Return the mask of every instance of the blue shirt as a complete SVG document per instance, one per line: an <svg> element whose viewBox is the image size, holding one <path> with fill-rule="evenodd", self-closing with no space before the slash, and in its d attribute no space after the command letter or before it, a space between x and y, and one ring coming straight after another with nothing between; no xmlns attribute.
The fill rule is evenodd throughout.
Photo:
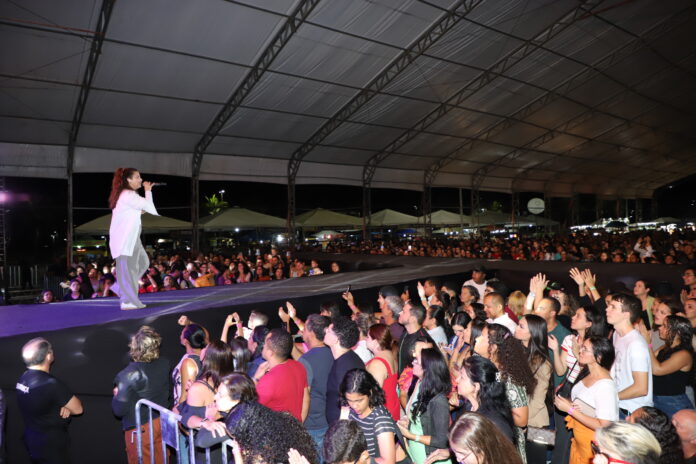
<svg viewBox="0 0 696 464"><path fill-rule="evenodd" d="M298 361L304 365L307 375L307 383L310 388L310 403L308 415L304 423L306 430L319 430L328 427L326 416L326 393L328 378L334 361L330 348L324 346L322 347L316 347L303 354Z"/></svg>

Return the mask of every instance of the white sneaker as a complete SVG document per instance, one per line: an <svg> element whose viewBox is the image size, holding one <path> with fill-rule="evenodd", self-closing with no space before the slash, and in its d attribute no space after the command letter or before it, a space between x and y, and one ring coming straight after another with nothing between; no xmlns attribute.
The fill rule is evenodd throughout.
<svg viewBox="0 0 696 464"><path fill-rule="evenodd" d="M129 310L140 309L144 307L145 307L145 305L141 305L141 306L133 304L134 303L122 303L120 308L122 309L120 310Z"/></svg>

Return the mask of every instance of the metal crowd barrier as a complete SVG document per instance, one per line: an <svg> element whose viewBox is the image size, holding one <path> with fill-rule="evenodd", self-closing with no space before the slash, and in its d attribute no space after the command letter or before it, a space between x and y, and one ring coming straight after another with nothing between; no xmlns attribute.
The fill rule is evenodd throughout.
<svg viewBox="0 0 696 464"><path fill-rule="evenodd" d="M25 266L15 265L8 265L6 268L3 276L6 281L7 288L40 288L43 281L43 277L48 266L42 265Z"/></svg>
<svg viewBox="0 0 696 464"><path fill-rule="evenodd" d="M148 412L148 429L150 441L150 464L155 464L155 454L154 431L152 426L154 409L160 413L161 434L162 440L161 445L164 464L168 464L167 447L172 448L176 454L176 464L196 463L194 439L194 431L181 422L181 416L170 410L145 399L140 399L135 406L138 464L143 464L143 457L142 446L143 442L141 417L139 413L142 407L146 407ZM222 443L222 453L221 464L228 464L228 449L232 450L232 440L228 440ZM179 424L188 431L188 456L183 455L181 451L184 435L181 431ZM205 450L205 464L219 464L211 462L210 450L209 448Z"/></svg>

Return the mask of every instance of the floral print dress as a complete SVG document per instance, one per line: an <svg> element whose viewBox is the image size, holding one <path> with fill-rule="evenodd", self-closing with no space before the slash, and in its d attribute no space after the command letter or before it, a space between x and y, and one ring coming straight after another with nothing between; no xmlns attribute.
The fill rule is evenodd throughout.
<svg viewBox="0 0 696 464"><path fill-rule="evenodd" d="M509 379L505 383L506 391L506 395L512 409L517 408L524 407L529 405L528 397L525 389L515 384ZM523 463L527 464L526 455L526 439L524 431L521 427L515 426L514 430L516 445L521 457Z"/></svg>

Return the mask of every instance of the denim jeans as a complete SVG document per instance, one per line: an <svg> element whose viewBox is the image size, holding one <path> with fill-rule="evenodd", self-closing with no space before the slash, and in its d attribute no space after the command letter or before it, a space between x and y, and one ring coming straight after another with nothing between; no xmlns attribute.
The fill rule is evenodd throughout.
<svg viewBox="0 0 696 464"><path fill-rule="evenodd" d="M322 455L323 443L324 437L329 427L319 429L311 430L307 430L307 431L313 440L315 444L317 451L320 463L324 463Z"/></svg>
<svg viewBox="0 0 696 464"><path fill-rule="evenodd" d="M679 394L681 395L665 396L661 396L655 395L653 398L654 406L662 411L669 416L670 420L672 418L673 414L682 409L693 409L694 407L686 394Z"/></svg>

